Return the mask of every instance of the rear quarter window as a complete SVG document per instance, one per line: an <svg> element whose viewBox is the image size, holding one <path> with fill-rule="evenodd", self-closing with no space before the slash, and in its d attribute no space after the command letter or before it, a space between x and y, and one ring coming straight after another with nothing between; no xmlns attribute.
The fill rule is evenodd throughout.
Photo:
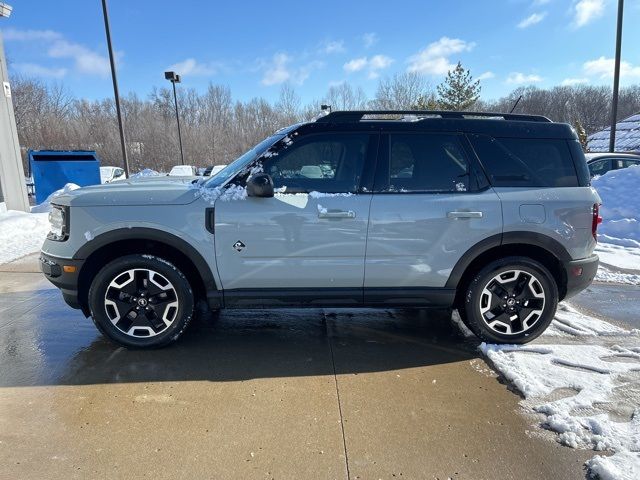
<svg viewBox="0 0 640 480"><path fill-rule="evenodd" d="M469 138L493 186L528 187L572 187L580 184L569 146L566 140L560 139L506 138L496 138L484 135L470 135Z"/></svg>

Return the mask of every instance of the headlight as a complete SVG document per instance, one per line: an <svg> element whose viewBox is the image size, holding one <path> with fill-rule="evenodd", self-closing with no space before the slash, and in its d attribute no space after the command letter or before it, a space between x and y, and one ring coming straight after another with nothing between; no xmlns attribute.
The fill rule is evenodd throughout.
<svg viewBox="0 0 640 480"><path fill-rule="evenodd" d="M50 231L47 237L52 240L61 241L65 240L68 236L68 217L67 212L64 207L61 207L56 205L52 205L49 215Z"/></svg>

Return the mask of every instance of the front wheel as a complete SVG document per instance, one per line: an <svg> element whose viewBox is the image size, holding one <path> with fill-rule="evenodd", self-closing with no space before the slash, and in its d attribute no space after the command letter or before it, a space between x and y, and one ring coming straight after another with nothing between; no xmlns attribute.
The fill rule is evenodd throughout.
<svg viewBox="0 0 640 480"><path fill-rule="evenodd" d="M193 315L194 301L192 289L184 274L172 264L160 258L150 255L135 254L122 257L111 262L101 269L95 277L89 291L89 305L92 318L99 330L115 343L134 348L152 348L164 346L176 340L187 327Z"/></svg>
<svg viewBox="0 0 640 480"><path fill-rule="evenodd" d="M525 257L508 257L490 263L473 278L465 293L464 304L461 310L464 322L474 334L484 341L495 343L508 343L519 344L526 343L536 338L548 327L555 314L558 302L558 289L555 280L548 270L541 264Z"/></svg>

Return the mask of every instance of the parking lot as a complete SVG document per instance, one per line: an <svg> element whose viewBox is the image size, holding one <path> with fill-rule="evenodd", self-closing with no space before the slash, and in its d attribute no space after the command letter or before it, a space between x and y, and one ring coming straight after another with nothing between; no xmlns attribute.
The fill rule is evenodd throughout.
<svg viewBox="0 0 640 480"><path fill-rule="evenodd" d="M583 463L594 453L563 447L522 413L518 395L502 384L479 356L476 340L464 338L443 312L345 310L240 310L223 313L219 319L199 318L176 346L156 351L131 351L114 346L99 335L90 320L70 309L36 269L36 255L0 267L0 440L2 478L83 478L108 475L113 478L539 478L584 478Z"/></svg>

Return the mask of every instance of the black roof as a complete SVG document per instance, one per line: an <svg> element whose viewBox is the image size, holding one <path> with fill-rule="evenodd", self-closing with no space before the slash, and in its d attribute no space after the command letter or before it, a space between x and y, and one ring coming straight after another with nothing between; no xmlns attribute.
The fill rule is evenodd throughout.
<svg viewBox="0 0 640 480"><path fill-rule="evenodd" d="M354 131L371 130L404 131L460 132L490 135L498 137L515 137L576 139L576 136L570 124L556 123L544 116L486 112L423 111L407 110L364 110L362 111L334 111L300 128L304 130L327 131Z"/></svg>

